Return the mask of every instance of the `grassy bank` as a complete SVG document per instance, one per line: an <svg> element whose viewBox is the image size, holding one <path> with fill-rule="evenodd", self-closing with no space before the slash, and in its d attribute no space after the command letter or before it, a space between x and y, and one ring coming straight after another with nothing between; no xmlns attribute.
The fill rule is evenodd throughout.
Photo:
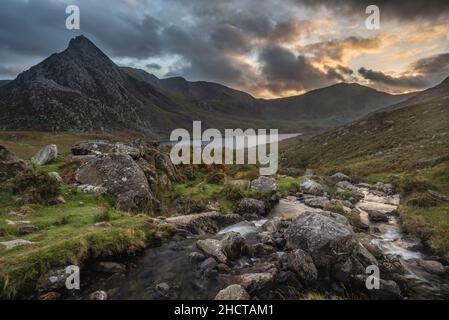
<svg viewBox="0 0 449 320"><path fill-rule="evenodd" d="M66 203L53 206L47 206L35 204L29 205L16 204L9 185L2 185L0 191L0 241L6 241L21 238L33 243L7 250L0 246L0 295L4 298L12 298L19 294L31 289L39 277L52 269L64 267L70 264L79 265L89 258L107 257L132 254L157 242L169 234L169 228L155 225L152 219L146 215L131 215L111 209L110 199L78 192L73 187L65 186L61 189ZM40 231L27 235L20 235L17 226L8 224L7 220L16 221L25 220L38 227ZM110 223L110 227L95 227L96 222L106 221ZM26 212L29 214L22 218L10 214L16 212Z"/></svg>

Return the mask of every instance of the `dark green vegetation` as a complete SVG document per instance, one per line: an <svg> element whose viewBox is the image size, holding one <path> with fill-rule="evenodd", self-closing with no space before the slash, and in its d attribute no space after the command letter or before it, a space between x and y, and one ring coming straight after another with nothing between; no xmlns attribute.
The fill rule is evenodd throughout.
<svg viewBox="0 0 449 320"><path fill-rule="evenodd" d="M113 63L104 53L85 37L81 36L71 40L66 51L52 55L37 65L19 75L15 80L0 86L0 126L5 130L29 130L58 132L62 131L79 132L106 132L129 131L137 132L153 137L167 137L174 128L191 128L193 120L202 120L203 126L221 129L230 128L278 128L282 132L302 132L313 131L348 122L375 110L405 100L407 95L392 95L355 84L337 84L333 86L312 91L306 94L288 98L268 100L257 99L246 93L214 83L204 82L190 82L182 78L160 79L142 70L120 67Z"/></svg>
<svg viewBox="0 0 449 320"><path fill-rule="evenodd" d="M312 168L322 175L330 175L338 171L357 177L362 181L370 183L380 181L393 183L403 195L403 202L401 207L402 221L406 229L421 236L434 249L440 253L449 253L449 203L434 199L426 193L431 189L449 196L449 77L443 83L416 96L407 103L368 116L352 124L333 129L319 135L282 142L282 152L283 166L303 169Z"/></svg>

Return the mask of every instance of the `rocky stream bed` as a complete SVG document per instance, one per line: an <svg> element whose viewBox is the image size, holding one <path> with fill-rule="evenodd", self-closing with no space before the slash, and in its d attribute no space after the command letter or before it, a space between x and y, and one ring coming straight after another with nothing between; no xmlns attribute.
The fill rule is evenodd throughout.
<svg viewBox="0 0 449 320"><path fill-rule="evenodd" d="M322 190L320 184L308 179L301 186L302 191L281 199L266 216L261 216L260 204L244 199L245 214L233 214L225 216L215 212L176 217L160 220L161 224L170 223L177 226L177 231L172 239L159 247L147 249L142 256L125 263L107 263L90 269L86 276L90 285L84 288L83 293L71 298L82 299L95 299L99 298L122 299L298 299L306 292L318 292L326 296L354 299L449 299L449 283L448 268L442 258L429 255L418 239L403 233L397 211L400 199L387 185L354 185L344 179L338 183L341 188L351 192L351 199L342 201L345 212L360 216L361 224L354 229L343 215L323 210L332 199ZM365 284L367 277L366 268L373 265L378 266L380 273L380 289L368 290Z"/></svg>

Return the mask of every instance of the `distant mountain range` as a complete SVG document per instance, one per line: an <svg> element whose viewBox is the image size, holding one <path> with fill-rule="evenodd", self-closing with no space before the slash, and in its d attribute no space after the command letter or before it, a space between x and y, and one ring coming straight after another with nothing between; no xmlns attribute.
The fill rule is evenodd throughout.
<svg viewBox="0 0 449 320"><path fill-rule="evenodd" d="M226 128L278 128L282 132L304 132L318 130L349 122L387 106L403 102L415 95L393 95L356 84L341 83L297 96L271 100L257 99L249 94L216 83L204 82L191 82L180 77L161 79L142 70L118 66L83 35L71 40L66 50L52 55L37 65L19 75L14 81L0 81L0 130L82 131L103 131L107 132L129 130L153 137L165 137L175 128L191 128L192 120L202 120L203 127Z"/></svg>

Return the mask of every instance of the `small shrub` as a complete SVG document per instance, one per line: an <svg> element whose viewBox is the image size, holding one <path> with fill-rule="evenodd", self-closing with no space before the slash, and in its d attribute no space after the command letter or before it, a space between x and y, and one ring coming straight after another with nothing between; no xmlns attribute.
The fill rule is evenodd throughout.
<svg viewBox="0 0 449 320"><path fill-rule="evenodd" d="M411 175L403 175L405 176L401 177L397 183L398 184L397 186L403 195L409 195L415 192L424 192L432 188L431 184L427 181L421 178Z"/></svg>
<svg viewBox="0 0 449 320"><path fill-rule="evenodd" d="M245 197L244 192L241 188L231 185L225 185L223 188L222 193L227 200L233 201L237 201Z"/></svg>
<svg viewBox="0 0 449 320"><path fill-rule="evenodd" d="M200 213L205 211L207 207L207 201L203 199L201 199L194 197L182 197L177 199L177 209L180 213L185 215L188 214L196 213Z"/></svg>
<svg viewBox="0 0 449 320"><path fill-rule="evenodd" d="M432 207L436 206L438 203L436 199L429 195L425 193L416 193L407 201L407 205L412 206L423 208Z"/></svg>
<svg viewBox="0 0 449 320"><path fill-rule="evenodd" d="M53 224L56 226L63 226L69 224L69 217L67 216L61 216L63 217L59 217Z"/></svg>
<svg viewBox="0 0 449 320"><path fill-rule="evenodd" d="M225 176L223 173L217 172L212 172L206 176L206 182L210 184L220 184L224 182Z"/></svg>
<svg viewBox="0 0 449 320"><path fill-rule="evenodd" d="M60 195L60 191L59 184L56 180L46 173L40 171L33 167L28 167L14 178L13 183L13 194L19 196L25 203L36 203L49 204L54 203L56 198Z"/></svg>
<svg viewBox="0 0 449 320"><path fill-rule="evenodd" d="M111 218L110 215L109 209L105 207L99 207L94 216L95 223L96 222L101 222L110 221Z"/></svg>

